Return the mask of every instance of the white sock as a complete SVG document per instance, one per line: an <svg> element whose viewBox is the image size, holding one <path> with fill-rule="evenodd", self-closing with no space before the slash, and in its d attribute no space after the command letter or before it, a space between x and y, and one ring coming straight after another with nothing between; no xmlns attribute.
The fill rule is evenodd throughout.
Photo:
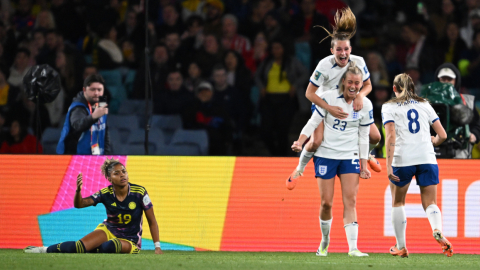
<svg viewBox="0 0 480 270"><path fill-rule="evenodd" d="M442 231L442 221L441 212L437 205L433 204L431 204L425 210L432 229L432 231L436 229Z"/></svg>
<svg viewBox="0 0 480 270"><path fill-rule="evenodd" d="M299 159L299 164L297 167L297 171L302 172L304 171L305 167L308 163L312 157L314 153L315 152L309 152L304 148L301 153L301 155Z"/></svg>
<svg viewBox="0 0 480 270"><path fill-rule="evenodd" d="M348 224L344 225L345 231L346 231L346 235L349 247L349 252L357 249L358 228L358 223L356 222L355 222Z"/></svg>
<svg viewBox="0 0 480 270"><path fill-rule="evenodd" d="M399 206L401 207L392 207L391 214L391 221L394 229L395 235L397 242L397 248L400 249L406 247L406 236L405 238L407 221L406 219L406 215L405 211L404 206Z"/></svg>
<svg viewBox="0 0 480 270"><path fill-rule="evenodd" d="M329 243L330 239L330 231L333 218L329 220L321 220L321 218L319 218L320 220L320 226L322 234L322 239L321 241L322 249L325 249Z"/></svg>
<svg viewBox="0 0 480 270"><path fill-rule="evenodd" d="M370 142L369 147L369 155L372 151L379 143L373 144L372 144Z"/></svg>

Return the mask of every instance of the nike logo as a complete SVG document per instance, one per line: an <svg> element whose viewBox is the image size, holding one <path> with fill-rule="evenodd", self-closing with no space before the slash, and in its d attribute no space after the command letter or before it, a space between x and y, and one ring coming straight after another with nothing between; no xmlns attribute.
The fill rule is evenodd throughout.
<svg viewBox="0 0 480 270"><path fill-rule="evenodd" d="M354 168L359 169L361 167L356 167Z"/></svg>

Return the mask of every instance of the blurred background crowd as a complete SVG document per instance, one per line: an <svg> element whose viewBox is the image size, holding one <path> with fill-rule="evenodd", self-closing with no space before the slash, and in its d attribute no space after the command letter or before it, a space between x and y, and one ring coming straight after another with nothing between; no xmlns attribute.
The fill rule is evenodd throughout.
<svg viewBox="0 0 480 270"><path fill-rule="evenodd" d="M369 97L373 101L376 124L381 127L380 106L391 97L391 85L395 75L405 72L412 76L418 90L423 85L436 81L435 71L443 63L453 63L462 74L460 93L468 93L480 97L480 0L289 0L150 0L146 10L144 0L0 0L0 146L0 152L35 153L35 140L42 142L39 152L52 153L73 97L81 90L84 77L99 72L104 78L109 107L108 127L115 154L141 154L138 149L126 147L145 126L145 48L148 48L150 77L152 84L153 139L150 154L188 154L189 150L169 148L179 130L203 130L208 149L200 154L250 156L295 156L289 148L310 116L310 103L305 97L305 91L311 74L320 59L330 55L330 38L320 43L327 35L320 25L330 30L336 10L349 5L356 16L358 29L352 41L352 54L363 56L370 72L373 89ZM40 135L34 132L37 120L35 104L25 96L22 78L33 65L47 64L56 69L61 76L62 90L54 102L40 105ZM474 145L473 156L479 157L478 145ZM145 13L148 9L148 27L145 29ZM376 155L382 157L381 144Z"/></svg>

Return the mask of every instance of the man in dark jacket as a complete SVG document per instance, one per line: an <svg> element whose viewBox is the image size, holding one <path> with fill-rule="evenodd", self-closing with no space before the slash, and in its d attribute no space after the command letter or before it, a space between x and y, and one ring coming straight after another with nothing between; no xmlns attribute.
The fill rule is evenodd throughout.
<svg viewBox="0 0 480 270"><path fill-rule="evenodd" d="M101 104L100 99L103 95L104 91L104 80L100 75L94 74L87 77L84 82L83 91L77 94L69 108L65 121L59 142L57 146L57 154L72 154L99 155L110 154L111 149L107 126L106 125L108 109L106 104Z"/></svg>
<svg viewBox="0 0 480 270"><path fill-rule="evenodd" d="M464 103L467 107L473 111L473 117L472 122L468 123L470 131L470 135L469 142L472 144L477 144L480 140L480 119L479 114L475 107L475 96L466 94L460 94ZM461 86L461 79L460 72L453 64L449 63L444 63L438 67L435 73L437 80L443 83L451 83L458 92ZM456 150L455 154L455 158L470 158L472 149L469 147L466 149L462 149Z"/></svg>

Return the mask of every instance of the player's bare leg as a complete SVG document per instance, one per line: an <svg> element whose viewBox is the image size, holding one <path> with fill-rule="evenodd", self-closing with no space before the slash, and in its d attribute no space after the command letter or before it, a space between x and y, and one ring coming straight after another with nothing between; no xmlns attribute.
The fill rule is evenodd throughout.
<svg viewBox="0 0 480 270"><path fill-rule="evenodd" d="M381 136L379 131L375 124L371 124L370 126L369 141L370 145L369 146L369 153L377 146L381 139ZM371 169L376 172L381 172L382 169L380 163L376 160L374 155L369 154L368 164Z"/></svg>
<svg viewBox="0 0 480 270"><path fill-rule="evenodd" d="M397 186L391 183L390 182L390 186L392 197L392 205L391 220L393 227L395 235L397 241L395 245L390 248L390 253L394 256L399 256L403 258L409 256L408 250L406 248L406 236L405 238L406 231L406 227L407 223L405 210L404 208L406 195L409 187L410 183L402 187Z"/></svg>
<svg viewBox="0 0 480 270"><path fill-rule="evenodd" d="M335 178L329 179L325 179L317 178L317 183L319 190L321 198L320 214L319 214L321 233L322 231L322 239L316 254L318 256L328 256L328 249L330 238L330 233L332 221L332 206L333 202L334 188Z"/></svg>
<svg viewBox="0 0 480 270"><path fill-rule="evenodd" d="M451 243L443 236L442 229L442 219L441 212L436 203L437 193L437 185L431 185L429 186L421 186L420 189L421 193L422 205L426 213L433 232L434 237L441 247L444 254L450 258L453 254L453 247Z"/></svg>
<svg viewBox="0 0 480 270"><path fill-rule="evenodd" d="M358 227L356 211L356 196L358 192L359 184L359 175L354 173L349 173L340 175L341 186L342 190L342 199L344 207L344 211L343 216L344 226L349 247L349 256L353 256L358 257L368 256L368 254L360 252L357 247L358 231Z"/></svg>

